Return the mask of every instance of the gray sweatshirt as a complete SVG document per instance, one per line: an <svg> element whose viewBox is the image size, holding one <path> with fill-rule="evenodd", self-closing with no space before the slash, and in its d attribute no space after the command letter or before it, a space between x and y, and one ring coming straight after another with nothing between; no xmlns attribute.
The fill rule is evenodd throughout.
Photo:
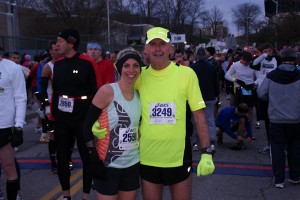
<svg viewBox="0 0 300 200"><path fill-rule="evenodd" d="M281 64L274 70L268 73L266 77L259 86L257 90L258 97L264 100L268 100L269 102L268 113L271 123L300 123L300 71L298 71L294 65L290 64Z"/></svg>

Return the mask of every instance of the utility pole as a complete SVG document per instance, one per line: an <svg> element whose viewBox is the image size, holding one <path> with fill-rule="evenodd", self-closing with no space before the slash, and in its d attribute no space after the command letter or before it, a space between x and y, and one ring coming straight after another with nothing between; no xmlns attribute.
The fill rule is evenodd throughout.
<svg viewBox="0 0 300 200"><path fill-rule="evenodd" d="M249 21L250 17L247 17L246 20L246 40L248 46L249 44Z"/></svg>
<svg viewBox="0 0 300 200"><path fill-rule="evenodd" d="M276 20L273 20L273 23L275 21L274 25L276 26L274 26L275 30L275 45L274 45L277 50L277 42L278 32L277 28L278 30ZM275 16L277 19L278 15L277 17L278 13L278 4L279 4L278 0L272 0L272 2L276 4L276 9ZM273 15L272 19L274 17Z"/></svg>
<svg viewBox="0 0 300 200"><path fill-rule="evenodd" d="M110 11L109 4L109 0L106 1L107 5L107 26L108 40L108 50L111 51L111 45L110 30Z"/></svg>
<svg viewBox="0 0 300 200"><path fill-rule="evenodd" d="M276 4L276 11L275 13L277 16L278 12L278 3L279 5L278 0L272 0L272 2Z"/></svg>
<svg viewBox="0 0 300 200"><path fill-rule="evenodd" d="M16 36L18 27L17 26L16 19L17 21L17 16L15 15L16 11L16 1L14 0L10 0L6 2L7 12L0 12L0 14L2 14L6 15L7 36L11 38L8 43L8 49L16 49L15 39L14 37Z"/></svg>

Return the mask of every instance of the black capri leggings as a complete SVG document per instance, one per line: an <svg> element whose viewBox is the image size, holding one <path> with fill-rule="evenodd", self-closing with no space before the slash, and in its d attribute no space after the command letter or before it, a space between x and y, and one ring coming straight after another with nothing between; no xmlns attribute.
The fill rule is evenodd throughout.
<svg viewBox="0 0 300 200"><path fill-rule="evenodd" d="M70 156L69 149L73 142L75 136L79 152L83 165L83 193L90 193L91 185L92 182L91 165L88 155L88 151L85 144L83 129L83 121L79 120L65 120L61 121L55 120L55 140L57 151L58 170L58 174L61 186L63 191L70 189L70 171L69 164Z"/></svg>

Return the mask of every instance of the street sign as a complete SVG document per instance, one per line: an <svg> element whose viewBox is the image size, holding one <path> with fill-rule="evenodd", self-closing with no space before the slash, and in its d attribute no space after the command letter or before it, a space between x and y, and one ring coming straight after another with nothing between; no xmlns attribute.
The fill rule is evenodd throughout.
<svg viewBox="0 0 300 200"><path fill-rule="evenodd" d="M173 34L172 33L171 38L172 43L182 43L186 42L185 34Z"/></svg>

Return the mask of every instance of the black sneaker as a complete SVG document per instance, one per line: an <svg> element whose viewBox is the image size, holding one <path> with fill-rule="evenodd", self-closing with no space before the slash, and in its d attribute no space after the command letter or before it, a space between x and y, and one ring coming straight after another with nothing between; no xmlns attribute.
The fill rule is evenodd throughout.
<svg viewBox="0 0 300 200"><path fill-rule="evenodd" d="M261 150L260 148L259 153L264 154L269 154L270 152L270 147L271 146L268 145L264 146Z"/></svg>
<svg viewBox="0 0 300 200"><path fill-rule="evenodd" d="M234 146L230 147L230 149L235 150L246 150L247 148L244 143L243 141L241 141L237 142L238 143Z"/></svg>

